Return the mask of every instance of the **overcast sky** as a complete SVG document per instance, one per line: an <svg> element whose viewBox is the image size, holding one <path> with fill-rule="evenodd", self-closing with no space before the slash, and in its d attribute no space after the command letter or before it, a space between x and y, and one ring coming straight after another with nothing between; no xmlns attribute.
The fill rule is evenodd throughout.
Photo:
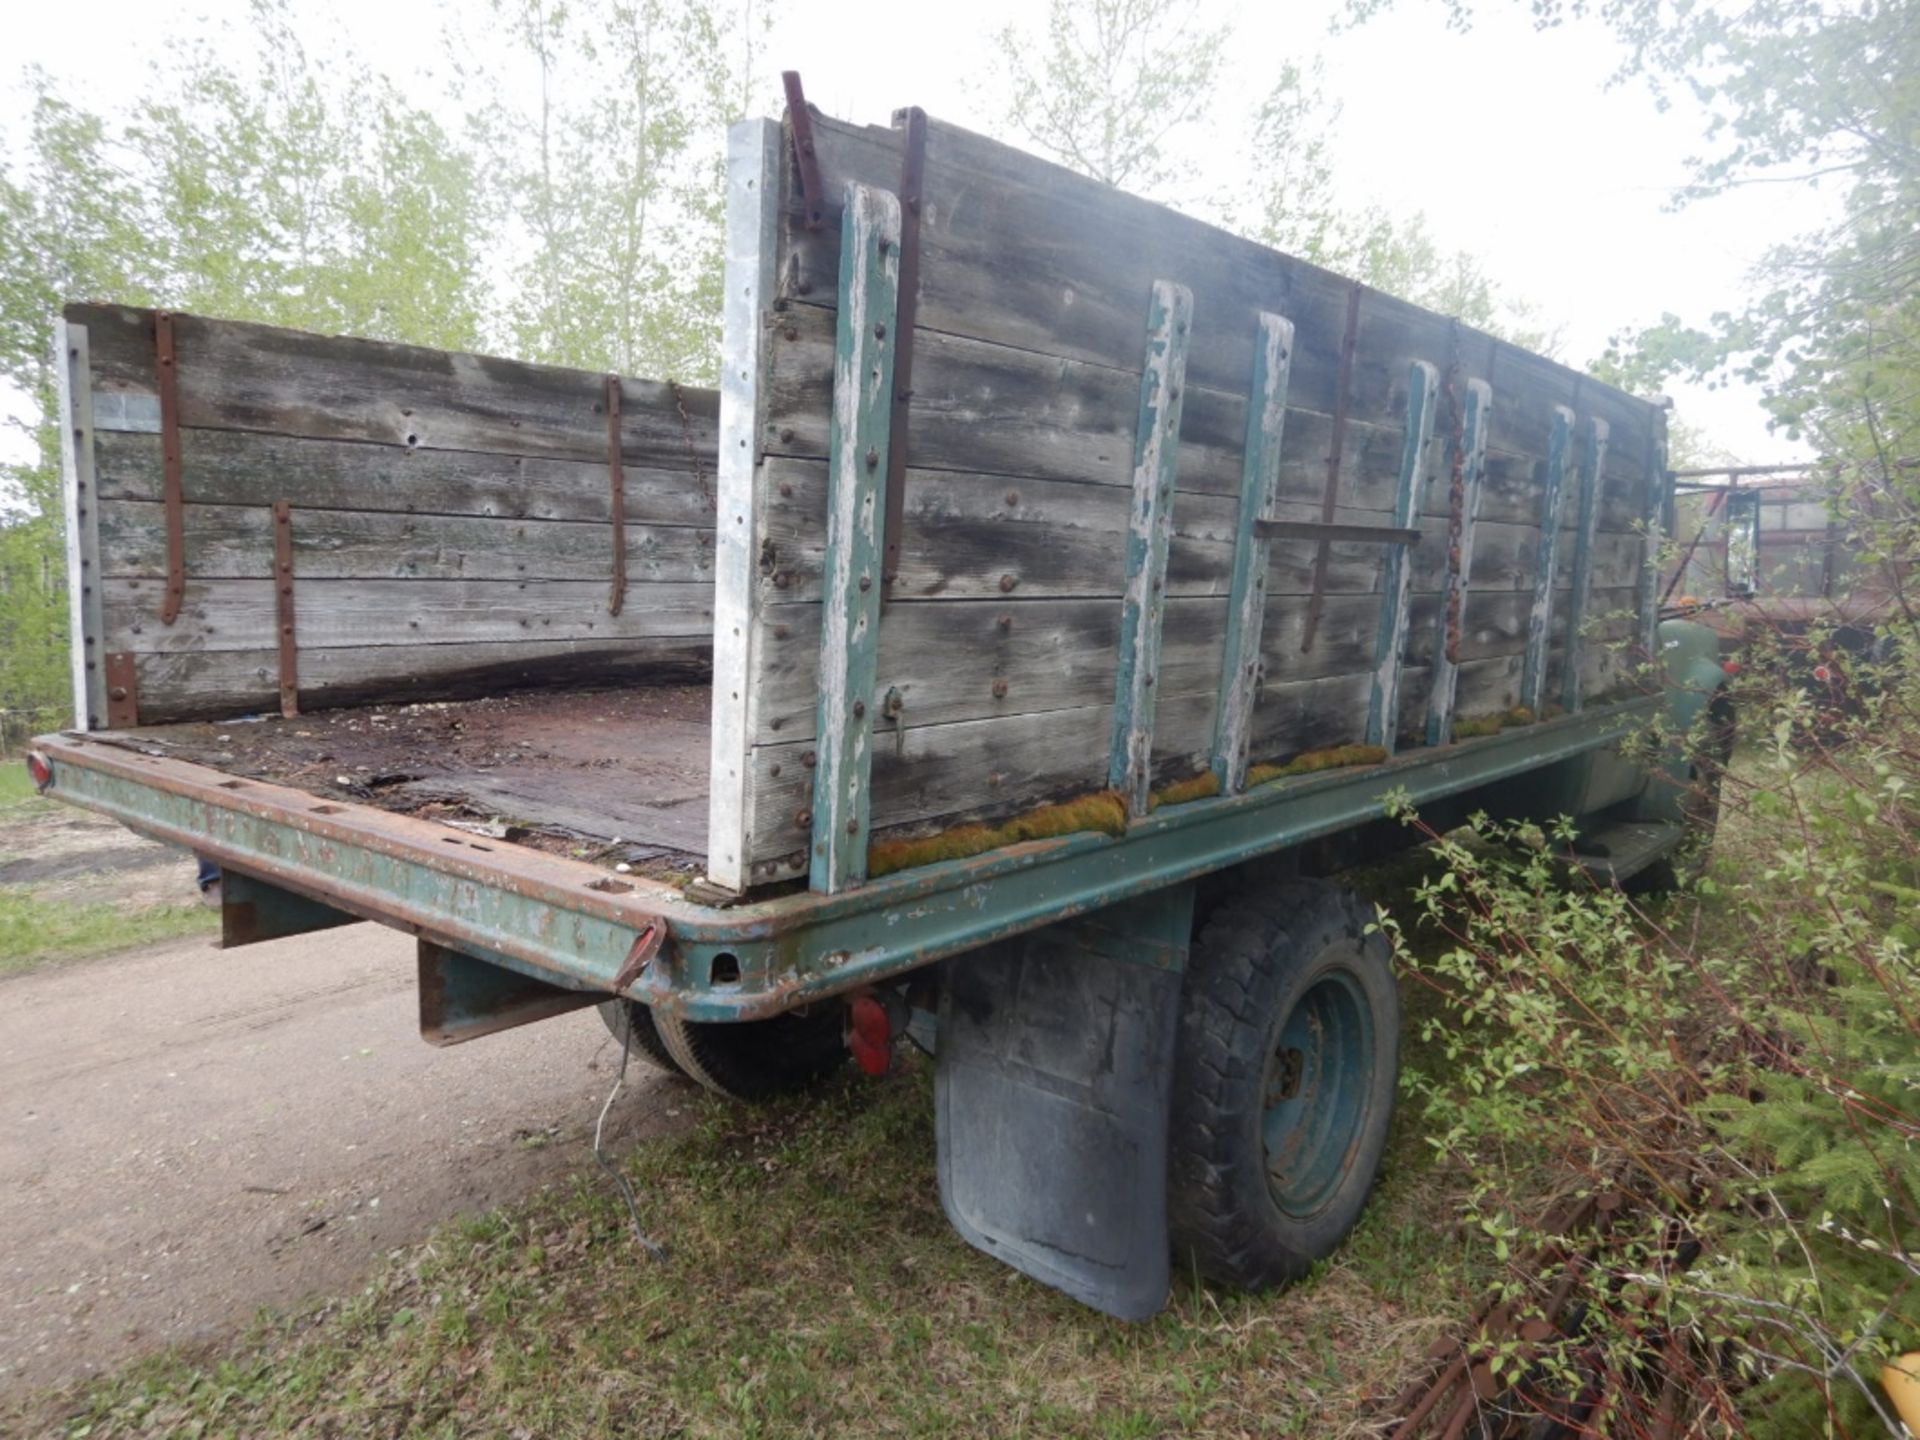
<svg viewBox="0 0 1920 1440"><path fill-rule="evenodd" d="M1329 35L1327 23L1339 0L1270 0L1267 5L1218 7L1238 28L1231 69L1197 149L1226 158L1281 62L1324 57L1326 90L1345 104L1336 144L1342 190L1352 204L1376 201L1399 213L1424 211L1439 242L1481 255L1505 290L1538 305L1544 323L1561 331L1560 357L1578 365L1598 354L1609 336L1675 311L1693 322L1742 303L1749 266L1767 247L1809 224L1807 209L1762 186L1671 213L1666 202L1701 140L1701 116L1686 104L1663 114L1639 85L1606 86L1620 51L1603 28L1584 24L1536 34L1518 1L1485 0L1498 13L1464 36L1448 32L1431 0L1400 0L1399 10L1347 34ZM873 8L811 0L785 0L765 50L763 70L801 69L813 103L844 118L885 124L896 107L917 103L938 117L993 131L1000 69L991 36L1006 22L1041 13L1040 0L985 0ZM66 81L73 97L104 109L146 82L145 63L168 37L244 23L245 0L192 0L162 7L149 0L91 0L82 8L14 2L0 59L0 116L10 128L20 115L19 66L38 63ZM427 0L314 0L307 24L344 35L360 56L405 81L438 64L446 6ZM1797 458L1805 452L1768 433L1752 393L1675 389L1682 416L1747 462ZM458 7L476 24L485 4Z"/></svg>

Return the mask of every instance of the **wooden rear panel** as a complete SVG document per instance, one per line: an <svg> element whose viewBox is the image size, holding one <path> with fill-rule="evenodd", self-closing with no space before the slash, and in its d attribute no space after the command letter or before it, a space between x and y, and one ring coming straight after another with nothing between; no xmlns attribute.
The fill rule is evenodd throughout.
<svg viewBox="0 0 1920 1440"><path fill-rule="evenodd" d="M611 612L614 543L607 378L598 374L176 314L173 318L185 593L176 619L163 619L170 553L154 311L75 304L63 316L69 362L69 477L78 588L99 601L77 633L79 709L93 729L110 723L106 662L135 678L118 718L150 723L279 709L282 666L275 575L274 504L288 502L293 575L294 667L301 707L470 696L529 683L582 683L637 674L667 658L706 659L711 649L716 394L640 380L619 382L626 583L617 616Z"/></svg>
<svg viewBox="0 0 1920 1440"><path fill-rule="evenodd" d="M1451 545L1453 404L1471 381L1487 381L1493 396L1469 587L1455 635L1461 717L1505 712L1519 700L1538 557L1545 467L1558 406L1574 410L1577 435L1598 420L1610 435L1595 501L1583 691L1592 701L1624 682L1622 654L1598 641L1639 635L1650 476L1663 472L1664 422L1657 408L1494 338L952 126L928 125L910 397L900 567L880 618L871 756L873 833L897 836L1005 814L1107 786L1150 296L1161 281L1192 292L1151 745L1155 785L1206 769L1214 732L1241 495L1249 388L1263 313L1290 320L1294 337L1274 514L1283 519L1389 525L1400 479L1410 364L1425 360L1445 378L1447 396L1419 467L1399 731L1422 731ZM904 131L846 125L813 115L826 223L809 231L785 127L754 121L735 129L729 325L721 501L742 563L721 579L717 666L740 682L716 687L715 772L737 770L737 793L715 792L714 833L737 836L734 862L716 845L714 878L740 888L805 871L811 826L843 193L848 182L899 191ZM1270 545L1251 750L1256 763L1363 738L1379 627L1383 550L1371 544L1276 540ZM1574 574L1579 501L1562 505L1556 592L1563 600ZM1547 693L1560 695L1568 606L1558 603L1550 624Z"/></svg>

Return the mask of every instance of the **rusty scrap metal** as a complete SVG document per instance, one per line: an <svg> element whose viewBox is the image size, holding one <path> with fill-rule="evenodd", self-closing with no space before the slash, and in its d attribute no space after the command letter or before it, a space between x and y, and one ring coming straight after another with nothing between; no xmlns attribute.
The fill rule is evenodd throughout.
<svg viewBox="0 0 1920 1440"><path fill-rule="evenodd" d="M627 583L626 560L624 472L621 449L621 379L616 373L605 376L605 408L607 416L609 485L612 548L612 574L607 613L618 617L623 607Z"/></svg>
<svg viewBox="0 0 1920 1440"><path fill-rule="evenodd" d="M104 659L108 728L118 730L135 728L138 724L138 688L136 658L133 652L120 651L107 653Z"/></svg>
<svg viewBox="0 0 1920 1440"><path fill-rule="evenodd" d="M277 620L276 624L279 698L283 718L295 718L299 713L298 658L290 503L283 499L276 502L273 508L274 572Z"/></svg>
<svg viewBox="0 0 1920 1440"><path fill-rule="evenodd" d="M1336 510L1346 428L1351 401L1351 386L1362 297L1366 288L1355 281L1349 290L1345 330L1341 350L1326 479L1322 499L1322 523L1331 524ZM1321 539L1316 553L1301 646L1302 654L1311 651L1324 608L1326 578L1330 555L1330 540Z"/></svg>
<svg viewBox="0 0 1920 1440"><path fill-rule="evenodd" d="M1673 1434L1687 1388L1683 1382L1688 1355L1684 1335L1649 1332L1642 1348L1646 1364L1624 1375L1604 1353L1600 1341L1587 1339L1592 1308L1617 1305L1624 1275L1609 1255L1619 1243L1611 1232L1628 1205L1625 1193L1611 1191L1573 1199L1542 1220L1540 1231L1550 1238L1518 1264L1523 1272L1541 1277L1558 1269L1558 1277L1539 1303L1487 1301L1463 1329L1464 1338L1450 1337L1431 1346L1419 1374L1392 1400L1390 1440L1529 1440L1542 1435L1569 1436L1612 1433L1596 1426L1602 1414L1616 1409L1653 1423L1655 1433ZM1670 1234L1674 1265L1684 1269L1699 1254L1698 1244ZM1559 1364L1548 1364L1550 1350L1565 1346Z"/></svg>
<svg viewBox="0 0 1920 1440"><path fill-rule="evenodd" d="M784 71L782 80L788 107L788 115L794 159L806 203L804 227L812 232L822 229L825 221L825 194L811 122L811 111L803 91L798 71Z"/></svg>
<svg viewBox="0 0 1920 1440"><path fill-rule="evenodd" d="M883 602L899 571L905 508L905 493L914 345L921 247L920 238L924 190L927 116L918 106L895 113L894 126L904 129L904 149L900 190L901 224L894 360L894 390L890 420L890 437L884 490L882 564Z"/></svg>
<svg viewBox="0 0 1920 1440"><path fill-rule="evenodd" d="M172 626L183 606L185 581L184 496L179 430L179 410L174 315L162 310L155 317L156 380L159 394L160 428L163 468L163 491L167 576L160 617L162 625Z"/></svg>

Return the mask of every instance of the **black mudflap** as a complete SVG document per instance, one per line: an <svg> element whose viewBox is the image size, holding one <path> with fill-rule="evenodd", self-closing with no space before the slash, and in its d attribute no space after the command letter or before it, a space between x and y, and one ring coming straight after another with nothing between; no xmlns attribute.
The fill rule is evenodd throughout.
<svg viewBox="0 0 1920 1440"><path fill-rule="evenodd" d="M1166 1179L1168 1108L1191 893L1130 903L949 961L942 996L935 1074L940 1193L949 1220L968 1242L1024 1273L1116 1318L1142 1320L1163 1308L1170 1285Z"/></svg>

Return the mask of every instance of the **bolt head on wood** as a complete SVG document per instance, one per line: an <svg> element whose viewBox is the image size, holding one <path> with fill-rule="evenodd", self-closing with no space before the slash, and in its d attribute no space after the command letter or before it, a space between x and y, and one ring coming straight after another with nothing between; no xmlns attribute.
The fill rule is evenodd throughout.
<svg viewBox="0 0 1920 1440"><path fill-rule="evenodd" d="M817 753L811 749L802 754L802 765L808 768L812 768L816 766L817 762Z"/></svg>
<svg viewBox="0 0 1920 1440"><path fill-rule="evenodd" d="M1010 592L1015 588L1018 582L1012 574L1008 573L1001 576L999 582L999 588L1003 593Z"/></svg>
<svg viewBox="0 0 1920 1440"><path fill-rule="evenodd" d="M879 457L877 449L870 447L866 453L865 462L869 470L877 468L879 461Z"/></svg>
<svg viewBox="0 0 1920 1440"><path fill-rule="evenodd" d="M1008 683L1003 677L994 681L992 685L992 693L996 699L1005 698L1008 693Z"/></svg>
<svg viewBox="0 0 1920 1440"><path fill-rule="evenodd" d="M852 713L856 719L864 718L866 711L866 707L864 701L856 700L852 707Z"/></svg>
<svg viewBox="0 0 1920 1440"><path fill-rule="evenodd" d="M807 829L811 827L812 821L812 814L810 810L802 810L795 816L795 823L797 828Z"/></svg>

